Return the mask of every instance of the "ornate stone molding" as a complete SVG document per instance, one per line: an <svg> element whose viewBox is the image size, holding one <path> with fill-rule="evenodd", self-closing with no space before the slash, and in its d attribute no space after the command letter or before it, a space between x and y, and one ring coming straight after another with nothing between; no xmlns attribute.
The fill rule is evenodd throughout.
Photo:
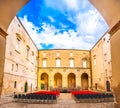
<svg viewBox="0 0 120 108"><path fill-rule="evenodd" d="M5 38L7 37L5 36L9 35L0 27L0 35L4 37Z"/></svg>
<svg viewBox="0 0 120 108"><path fill-rule="evenodd" d="M120 28L120 19L109 31L108 33L112 36L113 34L117 32Z"/></svg>

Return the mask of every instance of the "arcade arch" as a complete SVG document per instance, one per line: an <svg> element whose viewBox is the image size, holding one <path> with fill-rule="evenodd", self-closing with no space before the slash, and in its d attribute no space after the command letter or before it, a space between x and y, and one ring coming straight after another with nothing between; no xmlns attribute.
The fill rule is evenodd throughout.
<svg viewBox="0 0 120 108"><path fill-rule="evenodd" d="M0 46L1 52L0 59L1 57L0 64L0 73L1 71L0 80L0 93L1 95L2 88L4 68L5 51L6 42L5 37L7 36L6 32L9 25L11 21L15 15L20 9L20 8L26 4L29 0L11 0L13 1L5 0L0 0L0 32ZM119 13L120 7L120 0L109 0L109 2L105 0L89 0L99 11L105 19L107 22L110 28L112 28L120 19L120 11ZM114 81L112 85L115 85L115 87L119 87L120 81L118 74L119 74L120 66L119 68L120 60L120 59L118 51L120 51L119 47L120 43L119 42L120 37L117 33L111 40L111 50L112 58L113 76L113 81ZM113 65L117 62L118 65ZM117 93L116 90L115 92ZM119 102L120 104L120 101Z"/></svg>
<svg viewBox="0 0 120 108"><path fill-rule="evenodd" d="M68 88L76 88L76 77L74 73L69 73L68 76Z"/></svg>
<svg viewBox="0 0 120 108"><path fill-rule="evenodd" d="M60 73L56 73L54 76L54 88L62 88L62 75Z"/></svg>
<svg viewBox="0 0 120 108"><path fill-rule="evenodd" d="M83 90L88 90L89 85L88 80L88 74L87 73L83 73L81 76L81 86Z"/></svg>
<svg viewBox="0 0 120 108"><path fill-rule="evenodd" d="M41 76L41 89L44 90L48 90L49 85L48 80L49 82L49 77L47 73L42 73Z"/></svg>

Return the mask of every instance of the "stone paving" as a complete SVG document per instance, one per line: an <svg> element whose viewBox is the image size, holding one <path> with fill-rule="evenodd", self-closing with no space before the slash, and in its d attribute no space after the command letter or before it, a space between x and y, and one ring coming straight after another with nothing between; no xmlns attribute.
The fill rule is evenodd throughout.
<svg viewBox="0 0 120 108"><path fill-rule="evenodd" d="M57 100L57 103L55 104L35 104L21 103L17 103L12 101L14 100L10 97L2 97L0 100L0 108L115 108L114 105L114 103L113 102L103 103L76 103L73 98L71 94L68 93L64 94L61 93Z"/></svg>

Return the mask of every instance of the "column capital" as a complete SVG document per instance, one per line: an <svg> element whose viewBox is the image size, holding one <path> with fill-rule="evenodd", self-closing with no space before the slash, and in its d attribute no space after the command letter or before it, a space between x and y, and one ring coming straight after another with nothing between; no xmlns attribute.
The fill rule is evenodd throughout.
<svg viewBox="0 0 120 108"><path fill-rule="evenodd" d="M9 35L0 27L0 35L4 37L5 38L7 37L5 36Z"/></svg>

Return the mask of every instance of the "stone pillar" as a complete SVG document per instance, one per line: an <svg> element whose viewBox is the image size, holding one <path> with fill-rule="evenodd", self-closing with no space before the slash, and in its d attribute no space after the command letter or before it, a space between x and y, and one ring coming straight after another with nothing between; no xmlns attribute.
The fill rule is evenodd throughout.
<svg viewBox="0 0 120 108"><path fill-rule="evenodd" d="M80 72L77 72L76 75L76 88L79 88L77 87L81 88L81 79Z"/></svg>
<svg viewBox="0 0 120 108"><path fill-rule="evenodd" d="M89 75L88 77L88 86L89 84L88 89L91 87L91 79Z"/></svg>
<svg viewBox="0 0 120 108"><path fill-rule="evenodd" d="M53 71L51 71L50 76L50 85L53 89L54 87L54 77L55 73L54 75Z"/></svg>
<svg viewBox="0 0 120 108"><path fill-rule="evenodd" d="M67 72L66 72L62 74L62 88L65 88L63 87L68 88L68 77Z"/></svg>
<svg viewBox="0 0 120 108"><path fill-rule="evenodd" d="M111 83L112 81L112 87L113 91L115 94L116 99L117 103L115 108L120 108L120 20L110 29L109 33L110 35L111 49L111 53L112 67L112 78Z"/></svg>
<svg viewBox="0 0 120 108"><path fill-rule="evenodd" d="M7 34L1 27L0 29L0 95L1 97L3 83L4 69L5 53L6 43L6 38Z"/></svg>

